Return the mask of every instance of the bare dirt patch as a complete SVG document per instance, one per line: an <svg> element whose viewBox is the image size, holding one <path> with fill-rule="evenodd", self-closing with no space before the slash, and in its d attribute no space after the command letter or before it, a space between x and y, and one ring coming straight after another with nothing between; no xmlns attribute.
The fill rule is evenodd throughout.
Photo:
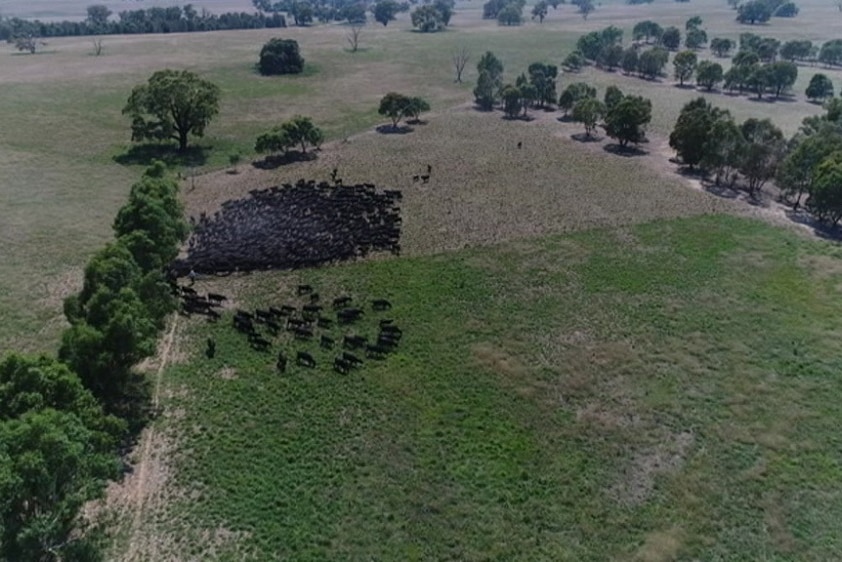
<svg viewBox="0 0 842 562"><path fill-rule="evenodd" d="M225 367L216 374L222 379L225 380L235 380L238 378L238 374L237 370L231 367Z"/></svg>
<svg viewBox="0 0 842 562"><path fill-rule="evenodd" d="M687 431L679 433L670 434L659 442L656 446L635 453L630 462L623 471L617 483L608 491L620 504L631 507L643 504L650 498L654 490L656 477L675 473L681 468L695 441L695 437L692 432Z"/></svg>
<svg viewBox="0 0 842 562"><path fill-rule="evenodd" d="M661 530L647 533L644 543L635 554L634 559L637 562L664 562L676 560L683 544L685 533L678 527L674 527L667 530Z"/></svg>

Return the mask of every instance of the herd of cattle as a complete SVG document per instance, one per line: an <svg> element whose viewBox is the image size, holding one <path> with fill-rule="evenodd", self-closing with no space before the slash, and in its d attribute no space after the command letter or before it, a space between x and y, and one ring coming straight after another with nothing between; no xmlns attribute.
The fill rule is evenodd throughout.
<svg viewBox="0 0 842 562"><path fill-rule="evenodd" d="M248 311L238 309L233 312L231 326L245 337L249 345L257 351L271 352L273 345L283 345L289 341L305 344L317 342L320 348L326 350L340 349L339 353L333 360L333 369L343 375L363 365L364 361L358 354L364 354L366 359L381 359L396 349L403 335L402 330L389 318L378 318L376 325L377 334L370 338L354 330L366 315L364 304L356 304L350 296L345 295L332 299L329 306L321 304L321 297L308 285L298 285L297 292L300 302L295 305L287 304ZM212 293L201 295L192 287L173 284L173 290L181 297L181 312L188 315L197 314L205 315L212 322L223 318L218 309L223 308L228 299L223 295ZM318 366L312 351L296 350L294 360L297 365L310 368ZM385 299L372 299L369 313L381 313L391 309L391 303ZM279 372L285 372L289 358L282 348L277 354L276 367ZM216 355L216 341L208 337L205 353L210 359Z"/></svg>
<svg viewBox="0 0 842 562"><path fill-rule="evenodd" d="M295 269L355 258L379 251L400 252L401 218L398 203L402 196L399 190L385 190L378 192L372 183L344 186L337 179L332 186L325 182L299 180L295 185L289 184L250 192L250 197L228 201L212 217L202 214L198 221L191 218L193 232L189 240L186 259L176 260L172 265L172 273L182 277L192 270L198 273L214 274L269 269Z"/></svg>

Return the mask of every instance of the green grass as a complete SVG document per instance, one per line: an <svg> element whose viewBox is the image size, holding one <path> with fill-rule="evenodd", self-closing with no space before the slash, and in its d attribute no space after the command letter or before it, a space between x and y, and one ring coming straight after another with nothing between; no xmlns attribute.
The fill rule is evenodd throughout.
<svg viewBox="0 0 842 562"><path fill-rule="evenodd" d="M838 531L842 470L836 421L842 414L838 356L840 253L837 247L809 241L759 222L720 215L657 222L622 230L599 230L427 257L361 263L288 275L254 275L239 296L241 307L296 300L290 289L298 282L312 282L325 297L347 292L360 299L386 295L396 305L389 313L406 331L399 352L343 377L329 370L330 353L305 344L283 343L287 353L308 348L320 363L315 371L292 366L284 376L273 372L273 356L252 352L226 322L214 326L190 320L179 349L189 357L165 372L165 410L179 414L160 426L176 443L170 492L183 499L155 508L146 528L179 552L222 559L594 560L627 559L830 560L842 554ZM200 538L221 528L239 540L210 544ZM217 356L210 361L201 355L202 342L209 334L217 340ZM361 331L370 333L377 319L369 312Z"/></svg>

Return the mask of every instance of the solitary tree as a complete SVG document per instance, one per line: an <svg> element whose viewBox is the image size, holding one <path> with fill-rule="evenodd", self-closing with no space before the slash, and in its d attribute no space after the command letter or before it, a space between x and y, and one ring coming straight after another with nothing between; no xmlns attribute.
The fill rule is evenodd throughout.
<svg viewBox="0 0 842 562"><path fill-rule="evenodd" d="M637 144L645 140L645 127L651 120L651 101L639 96L625 96L606 112L604 127L608 136L617 140L621 147L625 147L630 142Z"/></svg>
<svg viewBox="0 0 842 562"><path fill-rule="evenodd" d="M706 30L694 28L689 30L688 29L685 39L685 46L689 49L701 49L708 41Z"/></svg>
<svg viewBox="0 0 842 562"><path fill-rule="evenodd" d="M149 79L147 83L134 88L122 113L132 118L132 141L152 140L161 141L174 139L178 141L179 151L183 151L187 148L189 135L203 136L206 127L219 110L219 88L211 82L201 79L196 75L188 71L176 71L167 69L154 73Z"/></svg>
<svg viewBox="0 0 842 562"><path fill-rule="evenodd" d="M825 74L818 73L813 75L805 92L807 97L812 100L823 100L827 98L832 98L834 94L834 88L832 82Z"/></svg>
<svg viewBox="0 0 842 562"><path fill-rule="evenodd" d="M417 8L411 15L412 25L422 32L434 32L439 31L445 27L444 16L433 4L426 4Z"/></svg>
<svg viewBox="0 0 842 562"><path fill-rule="evenodd" d="M452 58L456 75L455 82L462 83L462 75L465 67L470 58L469 53L466 47L463 46L453 53Z"/></svg>
<svg viewBox="0 0 842 562"><path fill-rule="evenodd" d="M363 28L363 24L356 23L352 23L349 28L346 38L351 48L351 52L356 52L359 47L359 41Z"/></svg>
<svg viewBox="0 0 842 562"><path fill-rule="evenodd" d="M262 47L258 65L261 74L266 75L293 74L302 72L304 64L304 59L300 56L299 47L297 41L290 39L273 38Z"/></svg>
<svg viewBox="0 0 842 562"><path fill-rule="evenodd" d="M500 25L510 26L519 25L522 23L522 8L520 4L515 2L511 2L504 7L498 14L497 20Z"/></svg>

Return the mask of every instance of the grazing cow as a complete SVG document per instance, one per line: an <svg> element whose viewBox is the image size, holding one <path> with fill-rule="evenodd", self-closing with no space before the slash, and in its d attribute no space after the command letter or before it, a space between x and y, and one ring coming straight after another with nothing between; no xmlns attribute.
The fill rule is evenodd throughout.
<svg viewBox="0 0 842 562"><path fill-rule="evenodd" d="M309 314L313 315L317 315L322 309L321 305L311 304L309 305L304 305L302 308L303 312Z"/></svg>
<svg viewBox="0 0 842 562"><path fill-rule="evenodd" d="M360 358L348 352L343 352L342 358L347 361L354 367L360 366L364 363Z"/></svg>
<svg viewBox="0 0 842 562"><path fill-rule="evenodd" d="M353 366L350 362L340 357L336 357L334 361L333 367L338 373L347 375L349 373Z"/></svg>
<svg viewBox="0 0 842 562"><path fill-rule="evenodd" d="M391 309L392 305L388 300L384 299L376 299L372 301L372 309L376 311L383 311Z"/></svg>
<svg viewBox="0 0 842 562"><path fill-rule="evenodd" d="M187 286L182 286L181 289L183 295L189 295L198 296L198 294L195 289L192 288Z"/></svg>
<svg viewBox="0 0 842 562"><path fill-rule="evenodd" d="M331 349L334 345L334 339L327 336L322 335L320 339L320 346L323 348L327 349Z"/></svg>
<svg viewBox="0 0 842 562"><path fill-rule="evenodd" d="M258 335L251 336L251 334L249 339L251 345L255 350L262 351L268 351L272 344L269 341Z"/></svg>
<svg viewBox="0 0 842 562"><path fill-rule="evenodd" d="M332 321L328 318L321 318L321 317L317 319L317 326L324 329L330 329L332 325Z"/></svg>
<svg viewBox="0 0 842 562"><path fill-rule="evenodd" d="M367 344L365 348L367 358L368 357L377 359L382 358L389 352L388 348L379 344Z"/></svg>
<svg viewBox="0 0 842 562"><path fill-rule="evenodd" d="M432 167L429 163L427 166L427 173L428 177L430 175L432 170Z"/></svg>
<svg viewBox="0 0 842 562"><path fill-rule="evenodd" d="M235 317L239 317L248 319L249 321L253 320L254 318L253 314L247 312L242 310L236 310L235 313Z"/></svg>
<svg viewBox="0 0 842 562"><path fill-rule="evenodd" d="M429 182L430 176L431 175L422 175L421 178L423 184L425 184Z"/></svg>
<svg viewBox="0 0 842 562"><path fill-rule="evenodd" d="M381 319L379 322L379 326L382 328L388 325L392 325L394 321L393 319Z"/></svg>
<svg viewBox="0 0 842 562"><path fill-rule="evenodd" d="M364 313L361 309L353 308L349 308L341 310L337 313L337 317L340 322L349 323L358 320Z"/></svg>
<svg viewBox="0 0 842 562"><path fill-rule="evenodd" d="M279 352L278 357L276 363L276 368L279 373L284 373L287 365L287 360L283 353L284 352Z"/></svg>
<svg viewBox="0 0 842 562"><path fill-rule="evenodd" d="M264 322L272 319L272 315L270 311L266 310L256 309L255 312L255 319L260 322Z"/></svg>
<svg viewBox="0 0 842 562"><path fill-rule="evenodd" d="M281 326L277 322L273 320L266 320L265 324L267 328L272 335L278 335L281 330Z"/></svg>
<svg viewBox="0 0 842 562"><path fill-rule="evenodd" d="M398 199L398 200L402 199L402 194L400 190L384 190L384 195L391 198ZM415 177L419 177L421 176L417 176Z"/></svg>
<svg viewBox="0 0 842 562"><path fill-rule="evenodd" d="M317 303L319 301L320 297L319 293L312 293L310 296L310 302L313 304Z"/></svg>
<svg viewBox="0 0 842 562"><path fill-rule="evenodd" d="M522 143L523 145L522 141L519 141L517 144L517 148L520 149L522 148Z"/></svg>
<svg viewBox="0 0 842 562"><path fill-rule="evenodd" d="M354 335L346 335L343 339L343 347L350 349L355 349L364 346L366 343L366 339L364 336Z"/></svg>
<svg viewBox="0 0 842 562"><path fill-rule="evenodd" d="M414 175L412 178L413 182L418 182L420 179L420 175Z"/></svg>
<svg viewBox="0 0 842 562"><path fill-rule="evenodd" d="M312 293L313 289L311 285L304 284L302 285L298 285L297 288L297 293L299 296Z"/></svg>
<svg viewBox="0 0 842 562"><path fill-rule="evenodd" d="M221 319L221 314L215 310L209 308L206 312L208 319L209 322L215 322Z"/></svg>
<svg viewBox="0 0 842 562"><path fill-rule="evenodd" d="M282 305L284 306L281 306L281 315L284 316L290 316L295 313L296 309L297 308L290 306L286 305Z"/></svg>
<svg viewBox="0 0 842 562"><path fill-rule="evenodd" d="M226 296L219 294L209 292L207 295L208 300L209 300L215 303L220 304L228 300Z"/></svg>
<svg viewBox="0 0 842 562"><path fill-rule="evenodd" d="M276 318L280 317L284 315L281 309L274 307L270 306L268 310L272 316Z"/></svg>
<svg viewBox="0 0 842 562"><path fill-rule="evenodd" d="M215 342L210 336L207 340L206 354L207 358L211 359L215 356L216 346Z"/></svg>
<svg viewBox="0 0 842 562"><path fill-rule="evenodd" d="M340 309L347 306L351 302L352 298L349 296L342 296L334 299L333 298L332 305L334 309Z"/></svg>
<svg viewBox="0 0 842 562"><path fill-rule="evenodd" d="M298 365L305 366L309 368L316 368L316 362L312 355L308 352L298 351L297 353L296 360Z"/></svg>
<svg viewBox="0 0 842 562"><path fill-rule="evenodd" d="M306 327L297 327L293 331L297 339L308 339L312 338L314 334L312 330Z"/></svg>
<svg viewBox="0 0 842 562"><path fill-rule="evenodd" d="M378 337L376 345L391 349L397 348L398 344L398 340L394 338L389 337L388 335L380 334Z"/></svg>
<svg viewBox="0 0 842 562"><path fill-rule="evenodd" d="M402 335L402 330L393 324L381 325L381 333L386 334L390 334L394 337L399 339Z"/></svg>
<svg viewBox="0 0 842 562"><path fill-rule="evenodd" d="M287 330L292 331L297 328L308 327L308 322L304 320L300 319L292 318L287 318Z"/></svg>

